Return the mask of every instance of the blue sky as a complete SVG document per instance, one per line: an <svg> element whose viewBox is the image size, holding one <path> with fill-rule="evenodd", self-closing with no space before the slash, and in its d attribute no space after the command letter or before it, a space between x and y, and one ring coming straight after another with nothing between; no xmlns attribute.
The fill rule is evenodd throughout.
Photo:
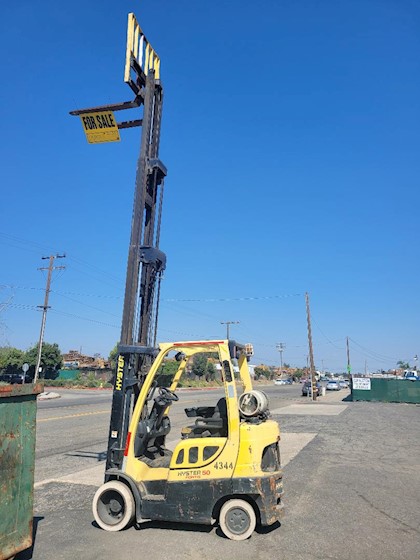
<svg viewBox="0 0 420 560"><path fill-rule="evenodd" d="M418 228L420 157L420 5L415 0L300 0L126 1L96 0L64 4L46 0L41 3L23 1L3 6L0 30L2 85L0 92L1 145L0 302L9 304L0 306L0 344L25 348L37 342L41 317L35 306L42 304L46 274L36 269L46 264L40 257L56 252L66 252L66 270L54 274L45 340L59 343L62 351L81 347L84 353L107 355L119 337L136 164L140 129L121 131L122 142L88 146L78 119L68 115L69 110L132 99L131 91L123 82L127 13L133 10L162 61L161 71L165 94L160 156L168 168L161 239L168 261L162 292L159 340L221 337L226 332L220 321L240 321L230 331L238 340L255 343L255 363L279 364L276 342L285 342L284 362L304 366L308 352L304 293L310 294L316 367L342 372L346 367L345 337L349 335L353 371L388 369L420 352L418 279L419 275Z"/></svg>

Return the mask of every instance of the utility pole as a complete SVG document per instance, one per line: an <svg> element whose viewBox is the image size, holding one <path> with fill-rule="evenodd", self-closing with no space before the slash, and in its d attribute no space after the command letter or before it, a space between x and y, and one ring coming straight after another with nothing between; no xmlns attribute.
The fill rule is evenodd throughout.
<svg viewBox="0 0 420 560"><path fill-rule="evenodd" d="M282 355L285 348L286 347L285 343L279 342L276 346L280 354L280 376L282 376L283 368L283 362Z"/></svg>
<svg viewBox="0 0 420 560"><path fill-rule="evenodd" d="M43 261L49 259L49 266L40 268L37 270L48 270L47 280L46 285L44 302L44 306L36 306L43 310L40 334L38 346L38 353L36 365L35 369L34 382L35 384L37 381L40 367L42 351L42 347L45 329L47 311L49 307L48 303L51 283L52 273L53 270L62 269L66 268L63 266L53 267L55 258L65 258L65 255L56 255L51 255L48 257L42 257Z"/></svg>
<svg viewBox="0 0 420 560"><path fill-rule="evenodd" d="M312 341L311 326L310 312L309 303L309 296L307 292L305 294L306 304L307 320L308 336L309 350L310 370L311 374L312 396L312 401L316 401L315 387L316 387L315 373L315 369L314 362Z"/></svg>
<svg viewBox="0 0 420 560"><path fill-rule="evenodd" d="M349 343L349 338L347 335L346 339L347 357L347 372L350 377L351 377L351 367L350 360Z"/></svg>
<svg viewBox="0 0 420 560"><path fill-rule="evenodd" d="M229 329L230 325L234 324L238 324L241 322L237 321L227 321L225 322L221 322L222 325L226 325L227 329L227 340L229 340L230 329L229 331Z"/></svg>

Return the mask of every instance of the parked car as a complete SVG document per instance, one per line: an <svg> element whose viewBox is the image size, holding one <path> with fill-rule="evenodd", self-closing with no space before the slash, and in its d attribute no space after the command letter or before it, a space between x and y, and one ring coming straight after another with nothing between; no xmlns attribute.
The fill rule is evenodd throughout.
<svg viewBox="0 0 420 560"><path fill-rule="evenodd" d="M341 388L347 388L345 389L349 388L349 382L346 380L341 380L340 379L339 384Z"/></svg>
<svg viewBox="0 0 420 560"><path fill-rule="evenodd" d="M418 376L416 371L406 371L404 374L404 379L412 381L420 380L420 376Z"/></svg>
<svg viewBox="0 0 420 560"><path fill-rule="evenodd" d="M286 384L286 381L282 379L275 379L274 382L275 385L282 385Z"/></svg>
<svg viewBox="0 0 420 560"><path fill-rule="evenodd" d="M310 381L306 381L302 386L302 396L305 396L312 395L312 384ZM316 383L315 388L315 392L317 395L320 394L321 390L321 385L318 383Z"/></svg>
<svg viewBox="0 0 420 560"><path fill-rule="evenodd" d="M289 378L287 379L275 379L274 382L275 385L288 385L293 383L293 380Z"/></svg>
<svg viewBox="0 0 420 560"><path fill-rule="evenodd" d="M32 382L32 378L30 375L22 373L18 373L20 374L4 374L0 375L0 381L12 384L22 384L23 382L23 378L25 383L30 383Z"/></svg>
<svg viewBox="0 0 420 560"><path fill-rule="evenodd" d="M331 390L336 391L341 390L341 387L339 382L334 380L330 380L327 384L326 386L326 390Z"/></svg>

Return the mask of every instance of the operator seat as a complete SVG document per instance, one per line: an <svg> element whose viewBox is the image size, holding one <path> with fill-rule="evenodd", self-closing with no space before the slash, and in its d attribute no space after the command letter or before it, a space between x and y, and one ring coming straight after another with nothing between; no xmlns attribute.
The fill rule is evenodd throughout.
<svg viewBox="0 0 420 560"><path fill-rule="evenodd" d="M214 407L199 407L195 409L185 409L186 414L190 416L192 415L190 411L194 411L197 418L194 424L183 428L181 432L183 438L212 437L227 437L228 429L228 421L226 399L224 398L220 398Z"/></svg>

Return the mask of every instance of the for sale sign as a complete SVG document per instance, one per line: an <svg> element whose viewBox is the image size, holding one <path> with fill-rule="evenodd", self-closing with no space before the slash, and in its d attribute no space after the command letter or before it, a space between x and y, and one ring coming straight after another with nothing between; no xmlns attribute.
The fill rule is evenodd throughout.
<svg viewBox="0 0 420 560"><path fill-rule="evenodd" d="M94 112L81 114L79 115L81 120L88 143L93 144L98 143L113 142L120 141L119 130L116 120L112 111L102 111L100 112Z"/></svg>
<svg viewBox="0 0 420 560"><path fill-rule="evenodd" d="M371 379L369 378L357 378L353 377L352 384L353 390L371 390Z"/></svg>

